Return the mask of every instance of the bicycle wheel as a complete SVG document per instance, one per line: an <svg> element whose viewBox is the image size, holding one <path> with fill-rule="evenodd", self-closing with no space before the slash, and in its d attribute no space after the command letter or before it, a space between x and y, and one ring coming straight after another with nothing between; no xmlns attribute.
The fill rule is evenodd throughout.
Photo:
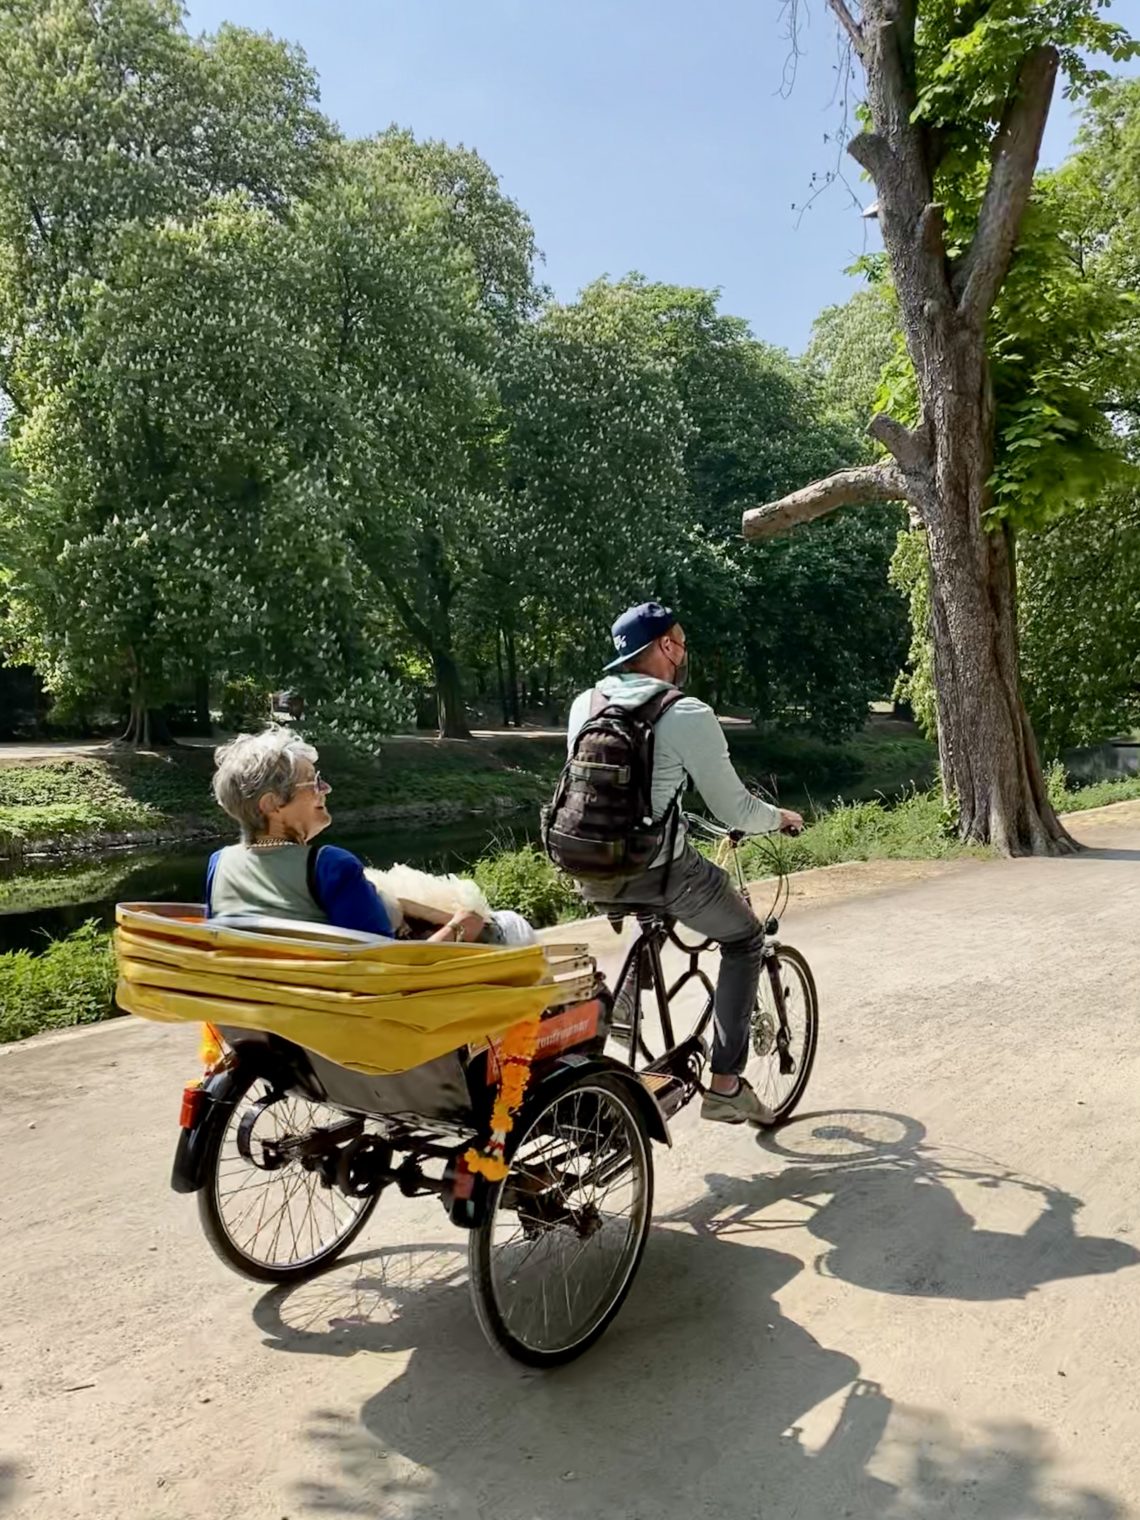
<svg viewBox="0 0 1140 1520"><path fill-rule="evenodd" d="M225 1125L218 1128L207 1159L207 1182L198 1195L199 1215L206 1238L219 1257L240 1274L258 1281L281 1283L300 1282L334 1261L360 1233L378 1202L378 1196L351 1198L294 1159L271 1170L262 1166L265 1142L301 1137L344 1118L335 1110L285 1093L273 1101L271 1084L254 1075L239 1086L239 1095Z"/></svg>
<svg viewBox="0 0 1140 1520"><path fill-rule="evenodd" d="M781 1050L780 1021L768 963L763 966L751 1028L751 1049L746 1075L761 1101L775 1112L774 1124L785 1121L793 1112L807 1087L815 1057L818 1037L818 1000L814 979L804 956L789 946L780 946L776 956L785 1009L787 1035L786 1050Z"/></svg>
<svg viewBox="0 0 1140 1520"><path fill-rule="evenodd" d="M538 1110L521 1129L507 1178L494 1189L485 1222L471 1235L470 1248L471 1290L478 1319L492 1346L533 1367L551 1367L571 1361L596 1341L616 1315L633 1281L649 1232L653 1187L651 1138L627 1081L608 1074L585 1074Z"/></svg>

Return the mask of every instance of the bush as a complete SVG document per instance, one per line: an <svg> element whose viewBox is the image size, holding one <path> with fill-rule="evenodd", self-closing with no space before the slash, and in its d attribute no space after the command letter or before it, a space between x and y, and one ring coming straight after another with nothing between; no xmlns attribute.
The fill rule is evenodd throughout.
<svg viewBox="0 0 1140 1520"><path fill-rule="evenodd" d="M473 876L494 909L515 909L537 928L547 927L569 918L583 916L585 909L584 904L570 880L556 870L546 855L536 845L531 844L516 848L501 848L481 858L474 867Z"/></svg>
<svg viewBox="0 0 1140 1520"><path fill-rule="evenodd" d="M99 1022L114 1015L113 996L116 972L110 936L93 919L67 937L50 942L41 955L22 950L0 954L0 1043L20 1039L45 1030Z"/></svg>
<svg viewBox="0 0 1140 1520"><path fill-rule="evenodd" d="M271 721L272 695L254 677L238 677L227 680L223 686L220 705L220 724L225 731L258 733Z"/></svg>
<svg viewBox="0 0 1140 1520"><path fill-rule="evenodd" d="M849 861L947 858L974 851L960 842L949 826L944 802L940 792L914 792L890 808L879 800L848 804L840 803L811 823L797 839L772 838L746 843L742 863L748 874L773 875L777 859L785 871L792 872Z"/></svg>

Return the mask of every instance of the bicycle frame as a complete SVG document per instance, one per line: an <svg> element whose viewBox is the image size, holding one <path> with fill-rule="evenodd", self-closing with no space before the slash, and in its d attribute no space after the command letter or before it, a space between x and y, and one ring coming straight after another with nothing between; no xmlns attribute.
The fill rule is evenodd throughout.
<svg viewBox="0 0 1140 1520"><path fill-rule="evenodd" d="M631 1068L638 1070L638 1055L643 1059L642 1071L669 1071L682 1061L701 1085L691 1062L697 1056L702 1069L710 1054L705 1036L714 1015L715 985L699 961L715 942L709 937L692 946L677 936L676 923L663 912L636 911L639 931L625 958L613 990L615 1001L632 976L633 980L632 1015L629 1044ZM775 1035L781 1072L786 1075L793 1069L784 987L779 972L778 920L770 916L764 923L763 967L770 979L779 1025ZM705 988L706 1000L693 1030L682 1041L677 1039L671 1012L672 1001L694 980ZM644 1042L642 992L651 986L666 1049L655 1059ZM668 987L661 952L668 941L688 957L688 965ZM729 845L739 893L751 905L737 849L739 839L731 833L716 831Z"/></svg>

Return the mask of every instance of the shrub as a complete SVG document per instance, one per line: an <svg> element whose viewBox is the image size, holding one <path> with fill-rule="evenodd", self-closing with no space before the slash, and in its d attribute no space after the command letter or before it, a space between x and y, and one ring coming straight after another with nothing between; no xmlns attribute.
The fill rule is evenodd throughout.
<svg viewBox="0 0 1140 1520"><path fill-rule="evenodd" d="M582 916L586 910L582 901L570 880L556 870L546 855L535 845L529 844L518 848L501 848L482 857L475 866L473 875L494 909L514 909L539 928L551 926L565 919Z"/></svg>
<svg viewBox="0 0 1140 1520"><path fill-rule="evenodd" d="M257 733L268 724L271 718L271 693L253 677L244 676L231 678L225 682L222 689L220 707L220 720L222 728L227 731Z"/></svg>
<svg viewBox="0 0 1140 1520"><path fill-rule="evenodd" d="M21 1039L44 1030L98 1022L114 1015L113 996L116 974L110 935L92 919L68 936L51 942L40 955L23 949L0 955L0 1042Z"/></svg>

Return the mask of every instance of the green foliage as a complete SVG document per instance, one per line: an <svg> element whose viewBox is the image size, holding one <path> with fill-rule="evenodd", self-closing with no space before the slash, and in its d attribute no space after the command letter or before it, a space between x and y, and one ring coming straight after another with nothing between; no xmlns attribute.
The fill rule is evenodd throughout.
<svg viewBox="0 0 1140 1520"><path fill-rule="evenodd" d="M931 631L931 595L929 557L924 530L911 530L899 533L889 572L891 582L907 599L911 629L911 638L906 671L899 676L895 689L896 700L908 702L923 733L932 740L937 737L937 718Z"/></svg>
<svg viewBox="0 0 1140 1520"><path fill-rule="evenodd" d="M898 344L898 322L897 303L889 279L880 278L857 290L844 304L827 307L815 320L805 359L817 374L821 398L827 410L861 433L875 409L884 368L895 358Z"/></svg>
<svg viewBox="0 0 1140 1520"><path fill-rule="evenodd" d="M220 722L223 729L230 732L259 732L271 719L271 694L254 676L228 677L222 688L220 707Z"/></svg>
<svg viewBox="0 0 1140 1520"><path fill-rule="evenodd" d="M1022 667L1029 707L1044 754L1055 754L1127 731L1140 722L1140 491L1121 489L1053 521L1041 533L1021 538L1018 547L1019 597Z"/></svg>
<svg viewBox="0 0 1140 1520"><path fill-rule="evenodd" d="M111 938L95 921L90 921L69 936L50 942L40 955L23 950L0 954L0 1042L22 1039L45 1030L98 1022L114 1015L113 998L116 974Z"/></svg>
<svg viewBox="0 0 1140 1520"><path fill-rule="evenodd" d="M1068 812L1078 812L1129 801L1140 800L1140 776L1115 780L1107 780L1068 790L1063 795L1062 810Z"/></svg>
<svg viewBox="0 0 1140 1520"><path fill-rule="evenodd" d="M584 909L582 901L571 881L555 869L543 851L532 843L515 849L498 849L482 857L475 866L472 874L493 908L514 910L522 914L535 928L547 927L568 918L583 916Z"/></svg>

